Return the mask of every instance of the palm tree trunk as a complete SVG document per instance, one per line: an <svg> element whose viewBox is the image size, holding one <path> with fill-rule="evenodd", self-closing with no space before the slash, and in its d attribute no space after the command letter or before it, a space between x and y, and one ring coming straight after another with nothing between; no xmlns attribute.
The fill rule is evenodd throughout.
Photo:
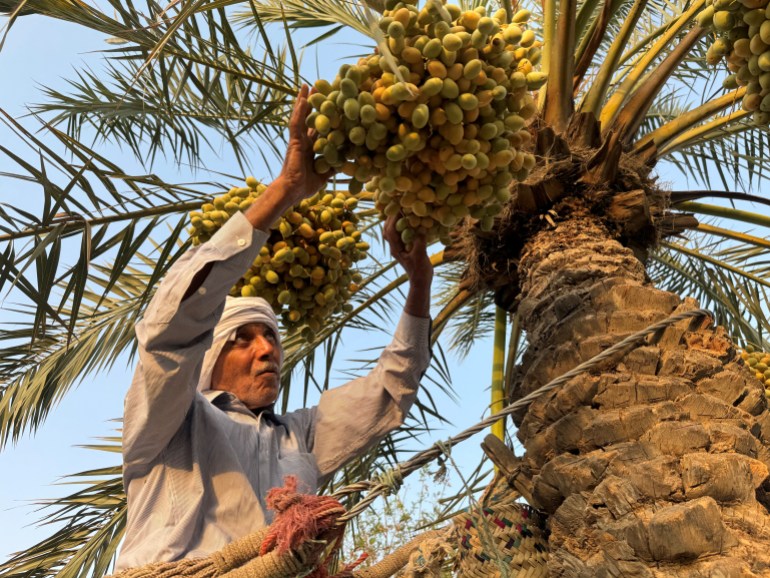
<svg viewBox="0 0 770 578"><path fill-rule="evenodd" d="M725 331L704 321L684 321L590 373L575 378L557 392L541 398L516 418L519 436L526 449L524 460L533 473L534 504L549 514L550 576L567 578L622 577L736 577L770 575L770 518L766 496L769 461L770 415L762 384L744 367ZM518 271L521 284L519 311L530 345L519 371L518 388L510 394L515 400L602 351L624 337L674 313L697 308L696 301L653 288L634 253L615 241L597 216L577 208L568 219L534 235L524 248Z"/></svg>

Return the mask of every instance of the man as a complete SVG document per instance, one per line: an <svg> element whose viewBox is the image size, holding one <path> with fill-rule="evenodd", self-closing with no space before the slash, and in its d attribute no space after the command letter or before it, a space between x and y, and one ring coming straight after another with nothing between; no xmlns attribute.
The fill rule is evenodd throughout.
<svg viewBox="0 0 770 578"><path fill-rule="evenodd" d="M394 256L409 274L410 286L402 317L393 339L370 374L322 394L319 405L282 416L273 415L283 355L276 316L261 298L229 298L228 291L254 260L268 236L267 230L287 209L321 188L329 177L312 171L314 133L304 128L309 109L307 87L303 85L290 122L290 138L281 174L245 213L234 215L210 241L190 251L169 271L136 329L140 356L135 376L126 398L123 442L124 482L129 502L126 535L116 569L207 555L271 522L264 498L269 488L282 485L285 474L297 475L302 491L312 492L346 462L366 451L402 422L415 398L418 383L429 362L429 303L433 270L422 238L407 252L390 219L384 230Z"/></svg>

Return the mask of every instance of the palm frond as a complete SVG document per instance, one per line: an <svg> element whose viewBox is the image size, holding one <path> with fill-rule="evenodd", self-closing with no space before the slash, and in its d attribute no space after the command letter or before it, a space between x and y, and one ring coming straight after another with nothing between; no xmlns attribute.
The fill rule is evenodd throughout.
<svg viewBox="0 0 770 578"><path fill-rule="evenodd" d="M452 349L456 351L461 358L466 357L471 351L475 343L492 335L494 328L494 321L495 313L493 296L490 291L475 294L452 318L448 324L452 334L449 338Z"/></svg>
<svg viewBox="0 0 770 578"><path fill-rule="evenodd" d="M766 305L770 287L770 261L766 258L770 243L765 234L754 234L744 230L751 226L770 228L770 219L760 213L729 207L717 206L686 200L681 200L675 205L680 209L694 212L702 222L702 216L720 218L717 225L701 222L694 232L678 241L666 241L655 252L649 270L661 287L682 295L691 295L716 313L716 322L725 326L737 342L762 346L769 337L770 322L767 318ZM752 196L725 191L722 196L733 202L746 200ZM712 191L693 191L690 196L705 196ZM728 219L734 222L731 228L723 228ZM678 196L687 200L688 195L682 191Z"/></svg>
<svg viewBox="0 0 770 578"><path fill-rule="evenodd" d="M716 323L725 327L736 342L743 344L751 344L766 349L770 346L770 324L764 311L764 305L770 295L766 286L753 282L752 275L748 276L735 271L735 267L746 260L726 256L727 262L734 262L730 268L719 267L720 261L713 259L704 259L701 252L687 254L667 246L655 252L648 266L648 272L659 287L678 294L692 296L714 313ZM765 272L760 274L766 281L769 277ZM702 238L693 243L698 246Z"/></svg>
<svg viewBox="0 0 770 578"><path fill-rule="evenodd" d="M22 319L0 330L0 381L4 384L0 390L0 447L17 440L23 433L35 430L67 392L88 374L110 367L120 355L134 345L134 324L139 318L148 295L148 274L130 267L114 281L108 268L95 267L100 275L93 274L89 280L94 286L110 287L108 293L79 288L77 295L83 299L77 316L72 316L72 310L62 309L62 314L74 321L74 327L53 328L41 334L35 332L35 310L21 309L17 312Z"/></svg>
<svg viewBox="0 0 770 578"><path fill-rule="evenodd" d="M18 169L2 173L6 187L13 183L16 190L28 191L31 197L40 199L38 214L33 214L9 204L0 204L0 216L4 221L0 228L0 289L6 293L12 291L37 308L32 340L48 331L66 328L71 336L80 317L79 307L85 291L96 291L90 280L94 265L109 257L111 267L109 280L102 288L105 295L131 264L144 259L139 253L149 240L165 244L155 257L160 275L179 253L173 250L182 239L187 212L198 207L205 197L201 190L220 191L224 186L211 183L169 184L154 175L132 175L76 140L57 130L44 125L44 133L59 142L73 159L67 161L42 140L46 137L33 134L23 126L3 113L6 125L12 130L17 142L0 145L0 152ZM79 256L74 263L63 257L73 251ZM25 149L31 150L35 160L27 160Z"/></svg>
<svg viewBox="0 0 770 578"><path fill-rule="evenodd" d="M104 139L127 145L137 158L151 166L159 153L171 150L176 163L185 161L196 167L204 144L214 151L209 143L211 136L216 135L230 145L244 173L248 165L246 151L248 145L265 144L277 156L294 97L301 82L299 70L300 63L287 34L283 47L275 48L264 29L260 33L262 58L255 57L251 52L259 47L242 46L223 9L177 16L173 37L165 33L163 46L155 46L157 33L149 37L128 35L129 46L110 49L103 70L93 71L87 69L78 71L76 80L69 80L69 91L45 89L47 100L32 109L50 118L53 125L66 127L67 134L78 141L90 134L95 139ZM133 10L131 21L149 18ZM157 54L149 67L148 50Z"/></svg>
<svg viewBox="0 0 770 578"><path fill-rule="evenodd" d="M352 30L371 40L375 40L365 11L370 9L366 3L353 0L338 1L334 0L290 0L286 1L270 0L259 0L250 2L250 10L234 12L234 21L246 26L260 28L263 23L284 22L292 29L331 27L334 32L341 30ZM219 0L212 3L212 6L234 4L233 0ZM378 6L376 11L381 12L382 8Z"/></svg>
<svg viewBox="0 0 770 578"><path fill-rule="evenodd" d="M767 155L770 150L770 135L766 128L753 126L740 110L734 122L697 135L696 139L680 148L661 151L660 159L672 163L685 174L696 178L697 182L711 188L715 180L726 189L739 188L751 191L767 178L770 173L770 164Z"/></svg>
<svg viewBox="0 0 770 578"><path fill-rule="evenodd" d="M80 490L61 498L41 502L42 509L47 514L39 524L57 528L49 537L24 551L16 553L0 565L0 578L46 578L54 575L64 578L82 578L105 575L110 569L125 528L126 516L126 502L120 465L81 472L68 476L63 483L86 486ZM101 444L92 448L111 452L120 451L120 439L108 438Z"/></svg>

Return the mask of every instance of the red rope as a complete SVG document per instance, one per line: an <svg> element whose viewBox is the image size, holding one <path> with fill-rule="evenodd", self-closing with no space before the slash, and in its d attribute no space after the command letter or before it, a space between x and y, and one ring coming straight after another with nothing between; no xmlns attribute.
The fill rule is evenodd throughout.
<svg viewBox="0 0 770 578"><path fill-rule="evenodd" d="M346 565L339 573L330 578L354 578L353 570L358 566L365 560L366 560L369 555L365 552L360 555L358 559L351 563Z"/></svg>
<svg viewBox="0 0 770 578"><path fill-rule="evenodd" d="M267 493L266 500L268 507L277 513L262 544L260 556L274 550L279 554L291 550L295 550L309 540L323 540L331 546L318 562L316 569L308 578L329 578L328 566L341 546L345 527L345 523L338 523L338 517L345 513L345 509L336 499L326 496L301 494L297 492L297 478L293 476L285 476L283 487L272 489ZM344 571L348 571L364 560L360 559L354 563L345 567Z"/></svg>

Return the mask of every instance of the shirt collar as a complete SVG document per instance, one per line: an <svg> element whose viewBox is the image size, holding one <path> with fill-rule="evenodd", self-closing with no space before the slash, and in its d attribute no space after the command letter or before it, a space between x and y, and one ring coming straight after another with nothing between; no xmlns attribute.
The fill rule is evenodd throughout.
<svg viewBox="0 0 770 578"><path fill-rule="evenodd" d="M215 405L221 405L222 402L228 403L238 399L234 395L222 390L217 390L207 389L200 392L209 402ZM216 403L218 401L221 403Z"/></svg>
<svg viewBox="0 0 770 578"><path fill-rule="evenodd" d="M249 410L236 396L229 392L221 390L214 390L209 389L199 392L213 405L220 408L228 407L227 408L251 415L276 425L285 425L281 420L274 412L274 404L260 408L254 411Z"/></svg>

